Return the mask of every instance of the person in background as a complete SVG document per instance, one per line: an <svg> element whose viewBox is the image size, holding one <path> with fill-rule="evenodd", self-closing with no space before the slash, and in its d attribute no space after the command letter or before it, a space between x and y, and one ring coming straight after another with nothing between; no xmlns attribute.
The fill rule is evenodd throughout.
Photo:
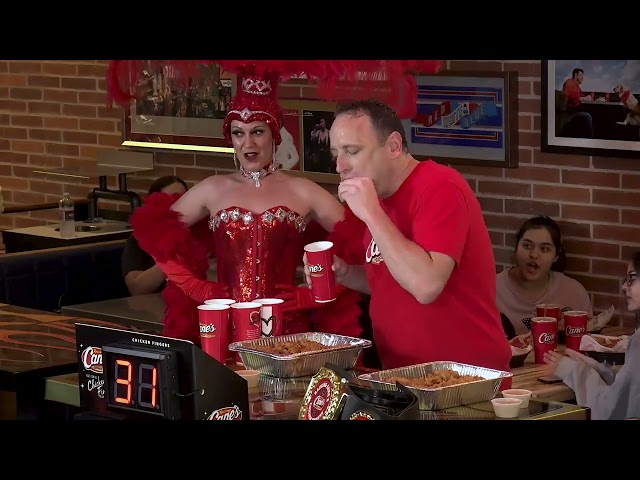
<svg viewBox="0 0 640 480"><path fill-rule="evenodd" d="M166 284L166 276L148 253L141 249L135 237L131 234L126 242L122 257L122 274L128 289L132 296L149 294L162 292ZM187 185L181 178L174 176L164 176L153 182L148 191L148 195L158 192L163 192L167 194L184 194L188 189Z"/></svg>
<svg viewBox="0 0 640 480"><path fill-rule="evenodd" d="M358 337L362 331L360 324L359 293L343 289L334 302L323 304L315 302L308 287L299 287L296 278L305 243L313 240L306 231L309 224L315 221L324 232L324 238L335 239L337 251L341 251L338 239L346 210L330 192L308 179L288 174L279 168L276 150L281 141L283 114L277 102L277 84L281 73L276 71L258 72L251 63L239 72L239 87L223 125L224 136L234 148L235 173L214 174L198 183L177 200L162 192L150 195L131 217L134 234L143 249L149 253L167 276L169 282L163 292L166 307L163 334L200 343L197 306L212 298L231 298L240 303L262 298L280 297L285 300L284 333L298 333L316 330ZM217 281L209 281L206 276L211 255L217 259ZM324 310L326 315L314 315L315 326L310 324L310 311Z"/></svg>
<svg viewBox="0 0 640 480"><path fill-rule="evenodd" d="M568 123L563 130L564 136L568 136L584 138L593 138L594 133L592 116L587 112L582 110L583 106L583 102L591 102L593 99L590 94L584 95L581 88L584 78L584 70L579 68L574 68L572 72L572 77L564 82L562 92L566 100L566 110L570 117Z"/></svg>
<svg viewBox="0 0 640 480"><path fill-rule="evenodd" d="M566 349L565 355L555 351L545 352L544 359L552 373L562 379L564 383L574 390L577 404L591 409L591 420L618 420L640 417L640 328L630 337L624 364L616 373L609 367L574 350ZM640 308L640 281L637 277L640 270L640 251L636 251L632 256L628 264L626 277L622 288L627 300L627 307L630 312L638 312Z"/></svg>
<svg viewBox="0 0 640 480"><path fill-rule="evenodd" d="M543 303L560 305L561 311L576 310L588 312L589 316L593 315L592 307L589 295L584 287L578 281L561 273L566 267L566 256L562 243L560 228L554 220L546 216L536 216L524 222L516 234L515 261L516 265L502 271L496 275L496 296L498 307L502 315L508 319L511 325L506 322L504 328L508 338L527 333L531 327L531 319L536 316L536 306Z"/></svg>
<svg viewBox="0 0 640 480"><path fill-rule="evenodd" d="M463 176L455 170L430 160L419 162L409 153L403 125L395 110L377 101L357 101L337 106L330 133L330 143L341 179L337 194L366 227L360 246L364 250L364 262L349 265L339 254L335 254L333 266L338 284L371 295L370 314L377 350L384 369L408 366L433 361L451 361L508 371L512 352L503 332L495 299L495 264L492 246L479 203ZM310 284L309 271L305 255L305 273ZM503 387L507 389L510 382L503 382Z"/></svg>

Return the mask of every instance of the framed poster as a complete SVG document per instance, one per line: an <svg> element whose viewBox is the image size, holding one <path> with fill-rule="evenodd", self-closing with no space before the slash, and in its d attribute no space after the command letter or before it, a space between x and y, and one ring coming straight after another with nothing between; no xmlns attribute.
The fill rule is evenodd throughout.
<svg viewBox="0 0 640 480"><path fill-rule="evenodd" d="M441 163L464 164L516 168L518 164L518 72L466 72L446 71L432 75L421 75L416 78L418 91L416 118L403 120L410 153L417 159L432 159Z"/></svg>
<svg viewBox="0 0 640 480"><path fill-rule="evenodd" d="M153 70L145 70L136 87L143 90L145 96L125 109L123 123L123 145L128 146L159 149L186 150L223 153L233 153L233 149L224 138L223 125L231 101L235 96L237 87L235 75L222 71L217 64L203 64L201 74L198 78L190 79L187 85L175 83L171 67L166 66Z"/></svg>
<svg viewBox="0 0 640 480"><path fill-rule="evenodd" d="M614 157L640 158L640 108L638 104L640 97L640 60L543 60L542 65L542 141L541 150L547 152Z"/></svg>
<svg viewBox="0 0 640 480"><path fill-rule="evenodd" d="M297 168L292 168L292 172L298 172L302 175L318 183L331 183L336 184L340 182L340 178L336 171L336 163L330 149L329 131L334 119L335 103L331 102L299 100L283 100L280 102L285 112L285 128L294 138L293 142L296 148L299 158ZM294 116L291 112L297 112L297 126L294 122ZM283 136L283 143L285 142L286 132ZM287 116L286 112L290 112Z"/></svg>

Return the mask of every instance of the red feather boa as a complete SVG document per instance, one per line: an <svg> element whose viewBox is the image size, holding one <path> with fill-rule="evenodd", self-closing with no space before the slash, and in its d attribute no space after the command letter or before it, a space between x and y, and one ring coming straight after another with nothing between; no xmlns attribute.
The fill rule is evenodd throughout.
<svg viewBox="0 0 640 480"><path fill-rule="evenodd" d="M143 205L135 210L131 216L130 222L133 228L133 234L142 249L151 255L156 261L179 260L199 278L204 279L209 268L208 256L213 252L213 237L208 227L208 219L206 218L189 228L182 221L179 213L170 208L181 195L158 192L146 197ZM165 303L165 312L163 334L167 336L189 340L200 346L197 305L200 304L191 298L172 282L168 282L162 293Z"/></svg>
<svg viewBox="0 0 640 480"><path fill-rule="evenodd" d="M156 261L165 262L169 260L179 261L199 276L205 275L209 268L208 256L213 251L213 238L208 229L208 219L206 218L189 228L181 219L181 214L171 209L172 204L182 195L176 194L169 195L160 191L147 196L142 206L136 209L131 216L130 223L133 228L133 234L142 249L151 255Z"/></svg>
<svg viewBox="0 0 640 480"><path fill-rule="evenodd" d="M305 76L318 84L317 94L320 99L335 101L364 99L373 97L392 106L401 118L413 118L416 113L417 89L415 75L437 73L443 64L441 60L110 60L107 73L107 105L115 103L121 106L128 106L131 101L146 95L137 86L145 71L153 71L164 66L171 67L172 76L178 84L187 85L190 79L198 78L204 65L218 64L223 70L241 75L249 64L258 75L267 75L275 72L285 81L293 77Z"/></svg>

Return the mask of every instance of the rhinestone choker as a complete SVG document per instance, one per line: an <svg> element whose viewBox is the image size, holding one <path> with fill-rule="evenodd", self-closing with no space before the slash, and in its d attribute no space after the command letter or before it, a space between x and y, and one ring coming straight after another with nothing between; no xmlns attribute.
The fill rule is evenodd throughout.
<svg viewBox="0 0 640 480"><path fill-rule="evenodd" d="M242 166L240 166L240 173L246 178L250 179L254 181L257 188L261 187L261 180L270 174L278 170L278 165L275 160L270 163L269 167L256 172L247 170Z"/></svg>

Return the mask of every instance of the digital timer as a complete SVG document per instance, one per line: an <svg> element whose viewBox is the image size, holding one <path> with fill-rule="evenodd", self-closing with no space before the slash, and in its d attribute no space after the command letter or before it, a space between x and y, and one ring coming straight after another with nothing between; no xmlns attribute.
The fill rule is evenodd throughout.
<svg viewBox="0 0 640 480"><path fill-rule="evenodd" d="M131 420L249 420L248 383L232 370L209 355L191 341L163 336L148 332L133 331L127 327L120 328L76 322L75 326L78 369L78 383L80 387L80 413L76 415L76 419Z"/></svg>
<svg viewBox="0 0 640 480"><path fill-rule="evenodd" d="M134 349L112 345L105 345L103 349L103 363L105 367L105 386L108 406L112 408L132 410L172 418L176 418L180 411L178 398L171 395L171 390L176 391L177 363L177 356L174 352L145 350L140 348Z"/></svg>

